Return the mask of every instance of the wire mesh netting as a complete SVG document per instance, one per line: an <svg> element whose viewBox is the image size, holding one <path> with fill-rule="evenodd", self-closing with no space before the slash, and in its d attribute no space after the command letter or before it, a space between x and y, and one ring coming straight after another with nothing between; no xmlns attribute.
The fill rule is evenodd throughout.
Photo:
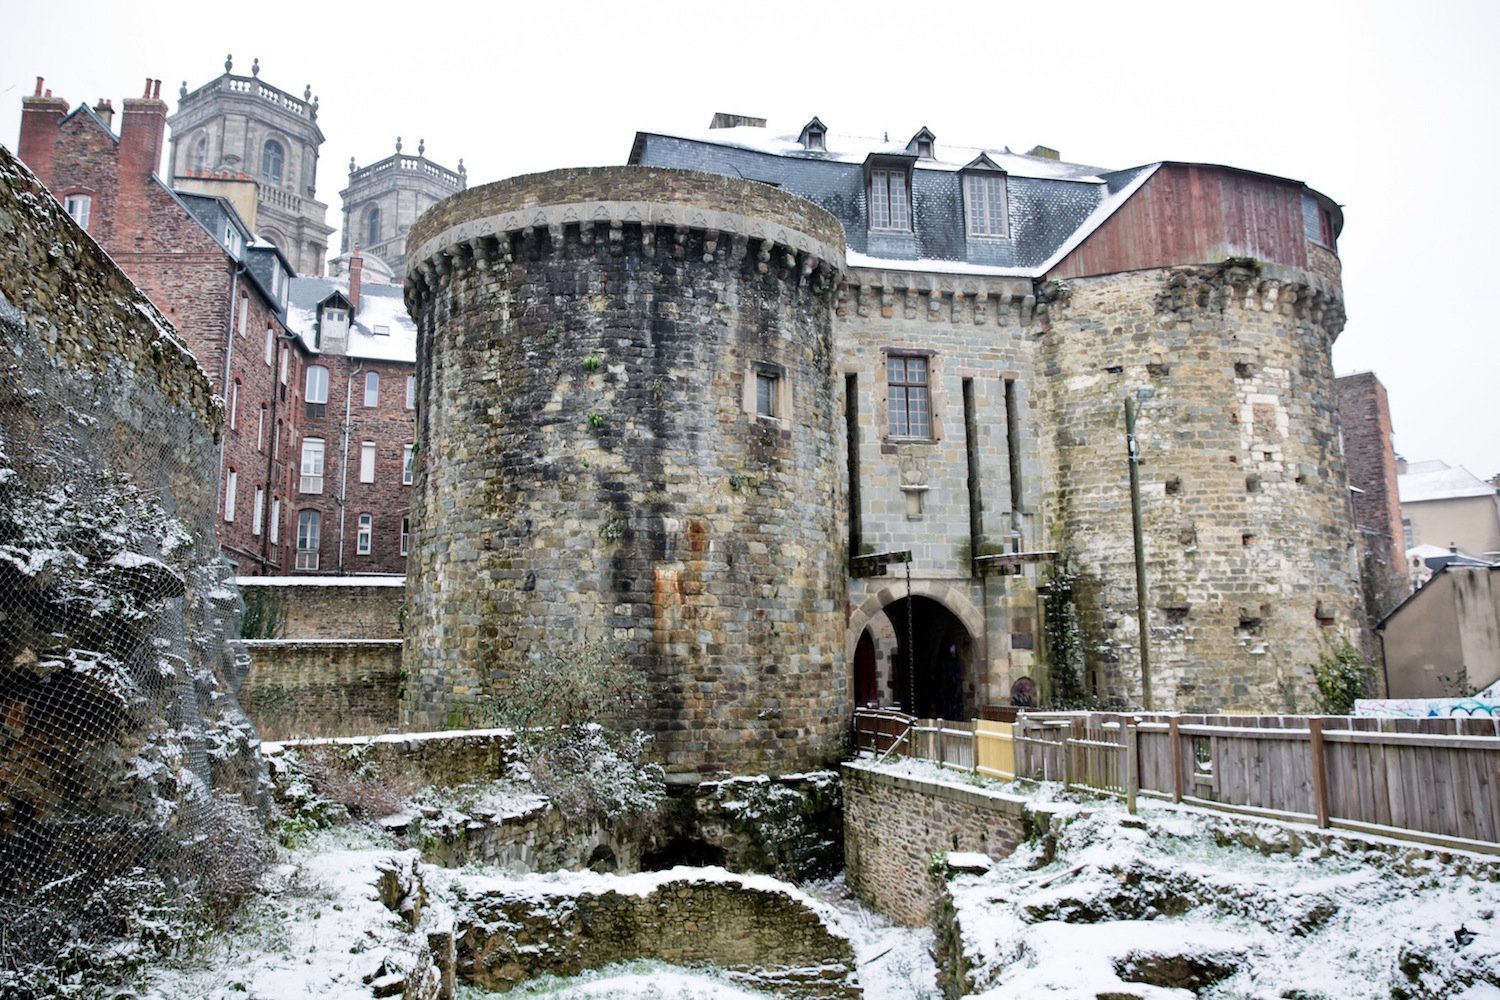
<svg viewBox="0 0 1500 1000"><path fill-rule="evenodd" d="M0 347L0 890L0 996L64 995L102 969L117 971L171 946L208 907L227 903L249 888L260 866L263 774L255 733L233 695L249 663L237 641L241 602L212 532L217 448L204 376L142 297L119 278L78 267L50 289L46 267L7 255L35 244L0 240ZM0 182L0 223L54 211L34 198L32 209ZM69 247L57 241L50 255L67 268ZM55 222L47 237L62 241L67 229Z"/></svg>

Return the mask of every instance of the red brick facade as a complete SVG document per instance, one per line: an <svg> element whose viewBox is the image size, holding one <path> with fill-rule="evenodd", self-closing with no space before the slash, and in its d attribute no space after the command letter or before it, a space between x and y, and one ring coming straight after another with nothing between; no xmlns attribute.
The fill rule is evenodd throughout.
<svg viewBox="0 0 1500 1000"><path fill-rule="evenodd" d="M1340 422L1357 529L1367 606L1372 618L1377 619L1396 606L1409 592L1392 431L1386 391L1374 373L1364 372L1336 378Z"/></svg>
<svg viewBox="0 0 1500 1000"><path fill-rule="evenodd" d="M109 105L68 113L68 102L44 92L39 79L36 95L23 99L20 155L61 202L79 194L89 199L86 229L175 325L225 401L226 421L218 469L204 472L218 477L219 541L240 575L276 575L296 571L299 512L317 511L320 532L315 573L405 573L401 526L409 511L410 486L402 482L404 449L411 444L414 412L406 407L406 381L415 365L400 361L375 362L312 351L287 328L285 305L246 265L251 251L232 252L226 244L156 174L163 151L167 105L158 98L159 83L148 80L145 96L124 101L120 135L112 133ZM325 441L325 465L320 492L302 492L301 461L304 441L310 437ZM314 417L305 404L306 371L311 363L329 369L327 406ZM363 378L372 370L381 377L378 406L364 407ZM360 482L362 446L367 441L376 445L373 482ZM360 514L371 517L368 552L360 551ZM259 246L253 253L277 254Z"/></svg>

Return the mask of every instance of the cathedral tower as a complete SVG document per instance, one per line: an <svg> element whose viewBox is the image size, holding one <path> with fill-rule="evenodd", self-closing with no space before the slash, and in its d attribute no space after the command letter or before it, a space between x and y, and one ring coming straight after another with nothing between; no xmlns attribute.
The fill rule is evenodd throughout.
<svg viewBox="0 0 1500 1000"><path fill-rule="evenodd" d="M232 74L232 57L227 57L224 74L190 93L184 80L176 113L171 117L170 168L173 188L192 190L196 179L225 176L252 179L258 183L255 218L249 220L256 235L278 246L301 276L321 275L332 228L325 222L327 206L316 199L317 160L324 137L317 122L318 103L308 86L300 98L265 83L259 77L259 61L254 61L249 77Z"/></svg>
<svg viewBox="0 0 1500 1000"><path fill-rule="evenodd" d="M398 136L394 155L360 168L351 157L348 187L340 193L343 206L342 253L350 253L357 245L366 257L375 256L388 265L396 276L404 274L406 233L420 215L442 199L467 189L466 171L461 160L456 172L425 158L425 140L419 140L416 156L402 152L402 141Z"/></svg>

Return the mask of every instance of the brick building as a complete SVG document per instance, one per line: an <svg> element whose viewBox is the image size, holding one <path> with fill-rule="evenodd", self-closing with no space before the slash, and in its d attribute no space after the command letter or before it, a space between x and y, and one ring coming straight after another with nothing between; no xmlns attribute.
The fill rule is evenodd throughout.
<svg viewBox="0 0 1500 1000"><path fill-rule="evenodd" d="M113 133L113 107L106 101L72 110L38 80L35 95L24 98L19 154L71 214L173 322L225 401L226 415L217 471L220 542L239 574L404 572L404 528L409 507L405 459L412 442L411 378L415 333L395 284L372 285L361 295L357 253L353 274L340 278L297 278L282 251L256 234L261 183L229 168L179 177L180 191L158 176L168 118L157 81L148 81L144 96L124 101L119 135ZM337 301L343 307L344 325L322 322L319 306Z"/></svg>
<svg viewBox="0 0 1500 1000"><path fill-rule="evenodd" d="M1398 466L1392 443L1392 429L1386 389L1373 372L1360 372L1336 379L1340 425L1358 537L1366 605L1372 624L1397 605L1411 592L1398 487Z"/></svg>
<svg viewBox="0 0 1500 1000"><path fill-rule="evenodd" d="M297 572L350 573L405 573L408 542L414 439L416 330L406 311L401 285L366 280L359 250L338 263L348 263L341 277L293 279L288 323L307 355L294 416L298 434L299 474L294 483L292 520L296 530L296 553L290 567Z"/></svg>
<svg viewBox="0 0 1500 1000"><path fill-rule="evenodd" d="M39 77L35 94L24 99L18 154L77 220L173 323L226 403L226 425L220 445L217 474L221 545L241 573L276 572L281 564L279 513L288 485L285 451L291 433L284 418L287 389L296 379L299 360L284 323L290 268L278 249L258 241L229 198L206 194L178 194L159 177L168 106L159 97L160 81L148 81L143 97L124 100L118 136L112 131L113 109L107 100L69 112L67 101L51 95Z"/></svg>

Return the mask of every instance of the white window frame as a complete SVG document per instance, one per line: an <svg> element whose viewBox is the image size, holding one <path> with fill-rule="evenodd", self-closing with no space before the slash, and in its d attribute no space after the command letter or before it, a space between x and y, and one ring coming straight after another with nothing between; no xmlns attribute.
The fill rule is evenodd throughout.
<svg viewBox="0 0 1500 1000"><path fill-rule="evenodd" d="M326 415L329 384L329 369L322 365L310 365L306 369L304 398L308 418L320 418Z"/></svg>
<svg viewBox="0 0 1500 1000"><path fill-rule="evenodd" d="M231 467L226 474L223 520L227 523L234 521L236 510L237 482L237 471Z"/></svg>
<svg viewBox="0 0 1500 1000"><path fill-rule="evenodd" d="M405 408L410 410L415 408L416 402L416 375L406 375L406 387Z"/></svg>
<svg viewBox="0 0 1500 1000"><path fill-rule="evenodd" d="M252 535L259 536L263 532L265 509L265 492L263 486L255 486L254 497L252 527Z"/></svg>
<svg viewBox="0 0 1500 1000"><path fill-rule="evenodd" d="M300 492L308 494L321 494L323 490L323 482L325 474L325 442L322 438L308 437L303 440L302 444L300 470Z"/></svg>
<svg viewBox="0 0 1500 1000"><path fill-rule="evenodd" d="M249 300L248 295L242 294L240 299L239 320L239 332L242 337L247 335L248 329Z"/></svg>
<svg viewBox="0 0 1500 1000"><path fill-rule="evenodd" d="M271 506L270 535L270 543L273 545L279 545L281 504L281 499L274 496Z"/></svg>
<svg viewBox="0 0 1500 1000"><path fill-rule="evenodd" d="M287 386L289 382L291 364L290 363L290 347L283 346L281 350L280 360L281 364L280 379L282 386Z"/></svg>
<svg viewBox="0 0 1500 1000"><path fill-rule="evenodd" d="M880 167L871 170L868 188L871 229L894 232L911 232L910 171L900 167ZM894 189L893 183L899 181L899 191Z"/></svg>
<svg viewBox="0 0 1500 1000"><path fill-rule="evenodd" d="M319 566L319 552L321 541L321 513L316 510L303 510L298 513L295 568L299 570L317 570Z"/></svg>
<svg viewBox="0 0 1500 1000"><path fill-rule="evenodd" d="M371 371L366 373L364 384L363 405L368 408L379 406L380 382L380 377L378 372Z"/></svg>
<svg viewBox="0 0 1500 1000"><path fill-rule="evenodd" d="M967 235L972 237L991 238L1008 238L1008 194L1005 173L982 171L963 174L963 185Z"/></svg>
<svg viewBox="0 0 1500 1000"><path fill-rule="evenodd" d="M372 547L373 527L373 515L368 513L363 513L358 516L356 543L356 555L370 555Z"/></svg>
<svg viewBox="0 0 1500 1000"><path fill-rule="evenodd" d="M240 382L236 379L231 385L230 401L229 405L228 426L229 430L237 430L237 415L240 390Z"/></svg>
<svg viewBox="0 0 1500 1000"><path fill-rule="evenodd" d="M67 213L81 229L88 231L91 216L92 199L90 195L79 193L64 196L64 208Z"/></svg>
<svg viewBox="0 0 1500 1000"><path fill-rule="evenodd" d="M264 354L265 366L270 367L274 364L275 358L275 335L273 326L268 326L266 332Z"/></svg>
<svg viewBox="0 0 1500 1000"><path fill-rule="evenodd" d="M412 485L414 478L414 452L415 448L414 444L409 444L404 447L403 460L403 485Z"/></svg>
<svg viewBox="0 0 1500 1000"><path fill-rule="evenodd" d="M364 441L361 446L359 481L363 483L373 483L375 479L376 449L376 443L372 441Z"/></svg>
<svg viewBox="0 0 1500 1000"><path fill-rule="evenodd" d="M410 536L410 516L403 516L400 520L399 551L400 555L404 556L408 555Z"/></svg>
<svg viewBox="0 0 1500 1000"><path fill-rule="evenodd" d="M259 411L257 433L257 452L265 453L265 432L267 413L267 408L265 404L260 404Z"/></svg>

